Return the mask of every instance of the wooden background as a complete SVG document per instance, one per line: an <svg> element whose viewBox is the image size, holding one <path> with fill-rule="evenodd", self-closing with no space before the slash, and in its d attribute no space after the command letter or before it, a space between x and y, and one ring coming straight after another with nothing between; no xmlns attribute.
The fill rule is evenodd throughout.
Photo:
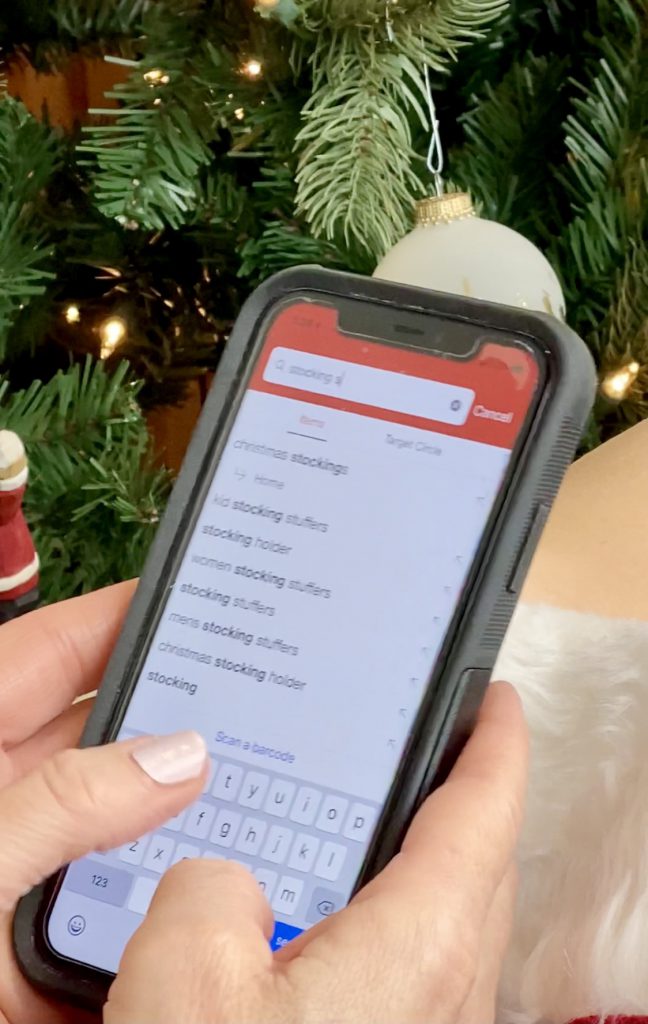
<svg viewBox="0 0 648 1024"><path fill-rule="evenodd" d="M103 94L128 74L128 69L107 62L100 58L87 58L76 56L68 61L64 69L54 74L39 74L24 60L11 61L8 67L8 85L10 94L21 99L35 116L41 117L46 109L51 125L70 131L75 125L89 121L90 108L112 106ZM180 406L158 409L149 414L148 420L158 460L176 472L179 468L200 410L206 386L196 381L190 383L188 399Z"/></svg>

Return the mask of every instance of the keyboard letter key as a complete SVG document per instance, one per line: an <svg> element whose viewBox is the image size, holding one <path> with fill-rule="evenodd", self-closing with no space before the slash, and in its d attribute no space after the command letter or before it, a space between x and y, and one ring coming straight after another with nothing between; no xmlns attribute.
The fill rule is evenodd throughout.
<svg viewBox="0 0 648 1024"><path fill-rule="evenodd" d="M141 864L148 840L144 837L136 840L121 847L119 851L119 859L127 863L137 865Z"/></svg>
<svg viewBox="0 0 648 1024"><path fill-rule="evenodd" d="M287 815L296 787L294 783L287 781L278 779L274 779L271 785L265 804L264 809L267 813L277 817L284 817Z"/></svg>
<svg viewBox="0 0 648 1024"><path fill-rule="evenodd" d="M144 867L161 874L167 869L175 843L170 837L156 834L151 841L146 855L143 862Z"/></svg>
<svg viewBox="0 0 648 1024"><path fill-rule="evenodd" d="M268 900L270 900L277 878L277 873L268 869L260 868L253 873L262 891Z"/></svg>
<svg viewBox="0 0 648 1024"><path fill-rule="evenodd" d="M283 863L287 855L294 833L290 830L286 828L278 826L272 826L270 830L261 855L263 859L276 863Z"/></svg>
<svg viewBox="0 0 648 1024"><path fill-rule="evenodd" d="M363 842L368 840L376 818L376 810L366 805L359 803L354 803L347 817L343 833L344 837L359 842Z"/></svg>
<svg viewBox="0 0 648 1024"><path fill-rule="evenodd" d="M250 817L247 817L244 821L236 846L236 850L254 856L258 854L266 832L267 826L264 821Z"/></svg>
<svg viewBox="0 0 648 1024"><path fill-rule="evenodd" d="M338 879L346 857L346 847L330 842L325 842L318 858L315 868L315 874L319 877L330 881L334 881Z"/></svg>
<svg viewBox="0 0 648 1024"><path fill-rule="evenodd" d="M198 858L202 855L199 847L186 843L179 843L171 860L172 865L177 863L185 859L191 859Z"/></svg>
<svg viewBox="0 0 648 1024"><path fill-rule="evenodd" d="M184 830L187 836L199 839L204 839L208 836L216 811L214 807L206 803L198 802L189 808L185 825Z"/></svg>
<svg viewBox="0 0 648 1024"><path fill-rule="evenodd" d="M235 765L226 763L221 765L216 774L214 783L212 789L212 795L217 798L226 801L231 801L235 800L243 778L243 769Z"/></svg>
<svg viewBox="0 0 648 1024"><path fill-rule="evenodd" d="M269 776L253 771L249 771L246 776L239 797L239 804L250 809L254 809L258 810L261 806L266 795L269 784Z"/></svg>
<svg viewBox="0 0 648 1024"><path fill-rule="evenodd" d="M222 847L232 847L237 830L241 820L241 815L223 808L218 814L210 838L212 843Z"/></svg>
<svg viewBox="0 0 648 1024"><path fill-rule="evenodd" d="M290 814L290 819L295 822L302 825L309 826L313 824L321 800L322 794L316 790L309 787L300 787L297 796Z"/></svg>
<svg viewBox="0 0 648 1024"><path fill-rule="evenodd" d="M339 832L342 824L342 820L348 808L348 800L342 797L331 795L326 795L323 801L317 821L316 827L321 830L331 833L335 833Z"/></svg>
<svg viewBox="0 0 648 1024"><path fill-rule="evenodd" d="M274 910L284 916L290 916L294 915L297 909L304 886L303 880L284 875L280 880L275 892L271 905Z"/></svg>
<svg viewBox="0 0 648 1024"><path fill-rule="evenodd" d="M288 867L294 869L305 872L310 871L314 862L316 854L320 844L320 840L312 836L301 833L296 836L288 862Z"/></svg>

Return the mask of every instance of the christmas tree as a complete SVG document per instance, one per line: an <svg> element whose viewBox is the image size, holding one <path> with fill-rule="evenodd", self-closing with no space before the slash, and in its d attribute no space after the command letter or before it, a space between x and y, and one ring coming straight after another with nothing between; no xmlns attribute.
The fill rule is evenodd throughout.
<svg viewBox="0 0 648 1024"><path fill-rule="evenodd" d="M181 400L189 382L214 369L241 302L257 282L279 269L310 261L370 274L380 257L409 229L414 202L431 190L426 161L430 129L425 83L428 72L444 139L449 182L470 192L482 215L515 228L545 252L563 282L569 324L588 341L601 371L601 395L585 443L590 446L648 414L648 12L644 0L98 0L96 0L14 0L0 11L0 46L9 70L0 104L0 425L19 432L27 445L32 471L26 511L40 550L45 598L56 599L137 573L164 505L170 480L153 460L145 412ZM14 86L16 66L60 76L77 60L107 59L116 82L103 101L67 133L51 127L46 110L29 112Z"/></svg>

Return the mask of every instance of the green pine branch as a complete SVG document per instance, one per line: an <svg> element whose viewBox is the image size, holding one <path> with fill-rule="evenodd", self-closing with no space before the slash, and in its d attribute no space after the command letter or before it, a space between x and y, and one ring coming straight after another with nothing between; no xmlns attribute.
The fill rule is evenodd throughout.
<svg viewBox="0 0 648 1024"><path fill-rule="evenodd" d="M472 195L479 205L483 216L503 223L539 242L546 242L551 235L556 214L556 188L546 168L555 153L562 155L564 142L560 116L565 66L563 61L551 61L545 57L528 56L523 63L515 63L496 86L487 83L482 94L473 98L472 108L463 116L464 145L450 153L448 163L454 182Z"/></svg>
<svg viewBox="0 0 648 1024"><path fill-rule="evenodd" d="M456 57L459 48L477 36L504 5L498 0L440 0L436 3L409 3L390 6L393 20L393 39L388 41L384 4L363 4L342 0L302 0L301 28L311 35L304 43L312 46L313 93L302 110L303 125L296 138L299 155L297 210L305 216L314 234L332 240L340 236L347 247L359 247L376 260L405 232L410 222L413 200L421 191L421 164L413 147L411 124L428 125L425 103L424 64L439 69Z"/></svg>
<svg viewBox="0 0 648 1024"><path fill-rule="evenodd" d="M60 143L52 132L33 118L21 103L7 96L0 103L0 364L8 358L9 331L21 311L34 297L42 295L54 275L51 269L52 246L43 222L43 193L59 163L61 155Z"/></svg>
<svg viewBox="0 0 648 1024"><path fill-rule="evenodd" d="M340 74L336 83L326 77L303 108L303 126L297 137L300 159L297 181L297 212L304 215L314 234L332 241L339 232L348 246L357 244L365 247L377 258L406 231L414 197L420 191L420 182L412 166L414 157L408 111L403 104L403 59L396 54L378 56L370 43L365 50L343 52L340 39Z"/></svg>
<svg viewBox="0 0 648 1024"><path fill-rule="evenodd" d="M388 0L387 5L385 0L296 0L300 20L309 31L318 32L329 29L335 32L352 29L379 33L387 40L387 20L391 21L395 44L402 45L399 37L414 33L420 40L421 34L451 48L459 43L481 35L484 24L505 7L505 0Z"/></svg>
<svg viewBox="0 0 648 1024"><path fill-rule="evenodd" d="M199 0L183 0L180 5L159 4L145 16L146 55L134 65L128 80L106 95L119 103L118 109L93 110L108 122L89 127L80 150L96 163L95 192L97 204L104 215L118 219L124 226L159 230L167 226L181 227L200 202L196 185L199 174L213 159L210 145L228 117L234 119L234 111L228 98L234 73L228 52L202 37Z"/></svg>
<svg viewBox="0 0 648 1024"><path fill-rule="evenodd" d="M565 231L552 248L553 257L562 267L567 297L571 301L572 315L583 328L595 327L609 306L619 271L623 273L631 239L647 234L648 221L648 14L630 0L623 0L616 6L614 30L597 41L598 60L590 66L591 76L588 82L574 82L577 93L565 125L568 165L557 175L570 200L573 216Z"/></svg>
<svg viewBox="0 0 648 1024"><path fill-rule="evenodd" d="M0 418L4 428L16 431L24 441L30 462L30 479L24 507L41 558L43 591L48 601L58 600L137 574L162 513L169 487L168 474L151 466L148 431L137 402L138 385L128 382L128 366L124 363L110 376L101 365L88 360L83 367L77 366L43 384L36 380L26 390L12 393L6 381L0 385Z"/></svg>
<svg viewBox="0 0 648 1024"><path fill-rule="evenodd" d="M135 35L141 30L143 17L151 7L153 0L56 0L48 4L50 18L56 25L60 33L79 44L88 41L130 34Z"/></svg>
<svg viewBox="0 0 648 1024"><path fill-rule="evenodd" d="M639 367L638 373L626 397L612 410L601 401L597 410L600 421L594 440L599 442L602 425L606 434L614 434L648 417L648 287L648 245L645 238L632 240L628 249L624 268L616 276L614 293L606 315L588 339L600 367L601 377L610 372L618 372L621 367Z"/></svg>
<svg viewBox="0 0 648 1024"><path fill-rule="evenodd" d="M133 53L141 33L144 14L152 5L155 0L48 0L47 4L39 0L18 0L0 5L0 50L9 55L15 53L28 60L37 71L49 74L67 66L71 54L81 51L88 53L116 52L126 56Z"/></svg>
<svg viewBox="0 0 648 1024"><path fill-rule="evenodd" d="M604 362L604 370L617 367L625 362L636 360L644 369L643 392L644 403L648 403L648 281L648 242L642 237L630 242L624 267L617 277L613 300L602 323L592 336L595 351Z"/></svg>
<svg viewBox="0 0 648 1024"><path fill-rule="evenodd" d="M317 264L329 267L342 267L344 263L342 256L333 244L311 236L296 222L284 222L276 220L267 222L258 236L247 240L241 251L241 266L238 275L249 278L252 284L259 283L272 274L300 264Z"/></svg>

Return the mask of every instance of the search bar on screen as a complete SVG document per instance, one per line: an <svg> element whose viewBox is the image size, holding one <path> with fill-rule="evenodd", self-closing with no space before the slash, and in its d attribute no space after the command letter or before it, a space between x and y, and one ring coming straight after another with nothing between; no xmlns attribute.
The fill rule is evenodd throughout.
<svg viewBox="0 0 648 1024"><path fill-rule="evenodd" d="M269 383L293 388L317 394L455 425L463 425L466 421L475 398L474 390L432 380L285 348L277 347L272 351L263 374L264 380Z"/></svg>

